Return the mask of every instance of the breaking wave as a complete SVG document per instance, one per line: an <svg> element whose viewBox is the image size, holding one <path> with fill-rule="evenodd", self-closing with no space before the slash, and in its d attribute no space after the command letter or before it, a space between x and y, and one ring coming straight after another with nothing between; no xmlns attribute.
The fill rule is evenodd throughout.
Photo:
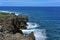
<svg viewBox="0 0 60 40"><path fill-rule="evenodd" d="M36 27L40 27L39 24L35 23L28 22L27 25L28 23L27 29L26 30L22 30L24 34L28 34L27 35L31 33L32 32L34 32L34 37L35 35L36 40L46 40L47 36L46 38L46 30L44 29L36 29Z"/></svg>
<svg viewBox="0 0 60 40"><path fill-rule="evenodd" d="M14 13L9 11L4 11L0 10L0 12L10 13Z"/></svg>
<svg viewBox="0 0 60 40"><path fill-rule="evenodd" d="M40 25L36 23L29 22L28 21L27 26L28 24L27 29L39 27Z"/></svg>
<svg viewBox="0 0 60 40"><path fill-rule="evenodd" d="M8 11L4 11L0 10L0 12L11 13L15 13L15 15L18 15L22 13L14 12Z"/></svg>
<svg viewBox="0 0 60 40"><path fill-rule="evenodd" d="M36 40L46 40L47 36L46 38L46 30L44 29L36 29L34 32L34 33Z"/></svg>

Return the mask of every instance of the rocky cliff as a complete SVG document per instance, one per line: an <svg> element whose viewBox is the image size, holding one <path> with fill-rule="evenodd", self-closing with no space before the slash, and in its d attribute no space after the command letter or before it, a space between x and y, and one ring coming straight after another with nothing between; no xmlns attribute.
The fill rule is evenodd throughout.
<svg viewBox="0 0 60 40"><path fill-rule="evenodd" d="M24 15L15 15L15 13L8 13L0 12L0 40L35 40L35 38L33 32L27 36L24 36L23 32L19 29L27 29L26 25L27 27L28 17Z"/></svg>

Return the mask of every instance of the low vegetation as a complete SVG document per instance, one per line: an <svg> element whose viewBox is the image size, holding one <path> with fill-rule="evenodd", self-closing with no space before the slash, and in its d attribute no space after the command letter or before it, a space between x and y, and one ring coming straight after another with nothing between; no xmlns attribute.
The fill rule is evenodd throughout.
<svg viewBox="0 0 60 40"><path fill-rule="evenodd" d="M7 13L0 12L0 18L3 17L15 16L13 14Z"/></svg>

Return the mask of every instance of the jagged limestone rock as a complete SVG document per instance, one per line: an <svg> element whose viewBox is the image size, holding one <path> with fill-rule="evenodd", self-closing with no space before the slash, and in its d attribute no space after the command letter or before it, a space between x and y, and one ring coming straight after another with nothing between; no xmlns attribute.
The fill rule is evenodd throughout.
<svg viewBox="0 0 60 40"><path fill-rule="evenodd" d="M33 32L31 32L28 36L24 36L21 40L35 40L35 37Z"/></svg>
<svg viewBox="0 0 60 40"><path fill-rule="evenodd" d="M1 16L0 21L0 25L2 25L6 28L8 29L6 30L16 29L14 28L19 29L26 29L26 26L28 21L28 17L26 16L21 15L17 16L13 14L1 13L0 16L1 14L0 18Z"/></svg>
<svg viewBox="0 0 60 40"><path fill-rule="evenodd" d="M9 13L11 14L7 13L0 13L1 17L0 15L0 40L35 40L35 38L33 32L27 36L24 36L23 32L19 29L27 29L26 26L27 26L28 18L27 16L23 15L18 15L18 16L14 14Z"/></svg>

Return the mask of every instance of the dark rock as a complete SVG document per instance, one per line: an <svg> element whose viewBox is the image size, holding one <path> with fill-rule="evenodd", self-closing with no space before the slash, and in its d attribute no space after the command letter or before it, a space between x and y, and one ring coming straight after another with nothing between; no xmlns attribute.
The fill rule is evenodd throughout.
<svg viewBox="0 0 60 40"><path fill-rule="evenodd" d="M35 37L33 32L31 32L28 36L29 39L31 40L35 40Z"/></svg>
<svg viewBox="0 0 60 40"><path fill-rule="evenodd" d="M28 17L26 16L20 15L22 16L18 15L20 16L17 16L13 14L12 14L4 13L6 14L2 13L0 14L5 16L6 17L1 17L0 20L0 25L2 25L4 29L9 31L12 30L16 30L16 31L20 29L27 29L26 27L28 20L27 22ZM13 15L14 16L11 16L9 15ZM7 16L8 15L10 16Z"/></svg>
<svg viewBox="0 0 60 40"><path fill-rule="evenodd" d="M35 37L33 32L31 33L27 36L25 36L20 40L35 40Z"/></svg>
<svg viewBox="0 0 60 40"><path fill-rule="evenodd" d="M5 15L1 17L0 15L0 40L35 40L35 38L33 32L28 35L29 36L24 36L23 32L19 29L27 29L26 27L26 25L27 27L28 17L24 15L20 15L16 16L15 14L11 14L7 13L9 14L5 13L1 13L1 15ZM13 16L10 16L11 15Z"/></svg>

